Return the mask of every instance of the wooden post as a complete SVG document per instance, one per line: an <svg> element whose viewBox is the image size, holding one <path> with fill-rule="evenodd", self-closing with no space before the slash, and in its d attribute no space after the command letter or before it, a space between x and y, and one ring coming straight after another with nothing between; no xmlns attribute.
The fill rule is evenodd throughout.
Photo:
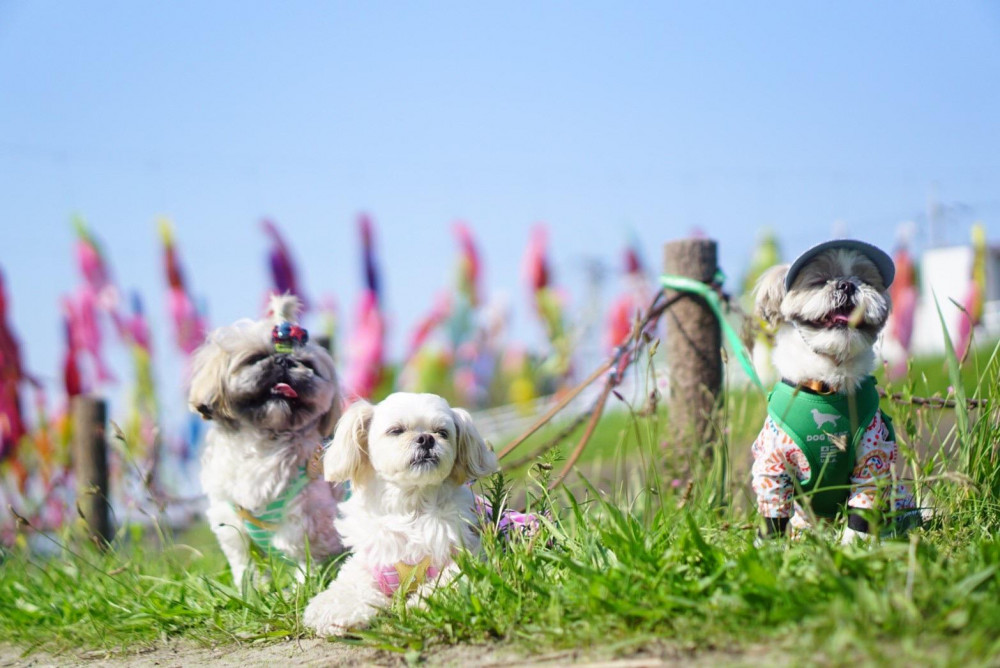
<svg viewBox="0 0 1000 668"><path fill-rule="evenodd" d="M706 454L712 455L710 420L713 412L717 406L722 384L721 329L716 317L704 299L687 293L666 311L667 328L665 340L670 382L669 417L677 439L691 443L705 445ZM692 278L710 284L718 270L716 241L704 239L686 239L667 243L664 248L664 273ZM668 290L668 298L677 293Z"/></svg>
<svg viewBox="0 0 1000 668"><path fill-rule="evenodd" d="M112 537L109 496L108 467L106 432L107 411L105 400L83 395L73 398L73 460L77 489L77 506L86 523L90 537L101 547L107 545Z"/></svg>

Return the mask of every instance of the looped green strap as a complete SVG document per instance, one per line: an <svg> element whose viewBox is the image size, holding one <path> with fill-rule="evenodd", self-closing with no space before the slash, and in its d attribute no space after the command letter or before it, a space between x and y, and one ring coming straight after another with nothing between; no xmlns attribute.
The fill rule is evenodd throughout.
<svg viewBox="0 0 1000 668"><path fill-rule="evenodd" d="M720 324L721 329L733 352L745 372L752 382L764 393L765 389L755 370L747 350L736 331L725 317L721 300L717 291L710 285L688 277L673 275L661 275L660 280L661 284L665 288L696 295L704 299L712 310ZM715 284L721 285L724 281L724 276L720 270L714 277Z"/></svg>

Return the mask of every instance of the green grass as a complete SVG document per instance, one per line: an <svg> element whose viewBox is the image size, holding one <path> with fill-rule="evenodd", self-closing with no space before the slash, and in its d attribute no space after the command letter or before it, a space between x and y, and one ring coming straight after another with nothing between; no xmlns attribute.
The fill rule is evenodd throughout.
<svg viewBox="0 0 1000 668"><path fill-rule="evenodd" d="M135 652L168 637L183 637L206 644L300 637L304 632L299 620L302 607L317 590L321 579L328 576L324 570L303 586L292 586L292 575L281 562L270 564L274 580L261 588L233 586L226 562L206 526L173 539L157 531L148 536L135 526L118 539L110 551L102 552L66 532L62 537L50 539L60 552L54 557L33 556L24 548L6 556L0 576L0 636L28 649L41 648L57 651L83 648Z"/></svg>
<svg viewBox="0 0 1000 668"><path fill-rule="evenodd" d="M425 608L398 607L380 616L360 641L415 656L430 655L441 644L506 642L528 653L568 647L591 647L622 654L655 640L689 650L761 648L797 658L841 665L858 660L976 665L995 662L1000 655L1000 463L996 446L1000 441L998 361L992 349L970 357L964 368L938 360L889 387L908 396L959 387L970 398L987 399L994 408L968 411L963 420L951 412L905 404L891 405L905 466L924 503L936 508L937 518L905 538L843 547L830 529L797 541L778 540L755 549L756 516L747 498L745 470L750 443L763 418L763 402L755 394L733 393L720 416L721 445L714 463L670 441L669 422L660 410L649 416L610 412L597 432L587 468L602 474L592 485L572 476L573 490L543 491L560 462L553 455L521 472L511 493L547 518L535 536L505 541L484 530L484 559L459 558L465 577L437 592ZM58 538L60 553L47 559L13 547L0 567L0 636L28 649L136 651L174 637L201 643L268 642L309 636L300 623L303 605L335 574L336 564L326 566L299 586L279 563L271 581L256 587L234 587L224 560L206 529L177 537L131 528L104 555L68 535Z"/></svg>
<svg viewBox="0 0 1000 668"><path fill-rule="evenodd" d="M980 660L1000 653L1000 542L983 529L950 521L912 535L911 541L887 542L875 547L839 547L832 536L821 536L793 543L778 542L756 550L751 543L752 532L733 522L746 519L713 513L697 502L676 509L674 496L634 500L629 511L596 495L584 508L570 503L558 527L526 544L502 546L491 542L486 562L465 562L466 578L438 596L432 608L384 618L371 637L402 650L420 650L432 643L480 642L511 638L533 648L619 644L624 648L662 637L685 646L712 647L772 643L796 655L816 651L828 657L850 655L885 660L906 649L913 658L946 644L955 659Z"/></svg>

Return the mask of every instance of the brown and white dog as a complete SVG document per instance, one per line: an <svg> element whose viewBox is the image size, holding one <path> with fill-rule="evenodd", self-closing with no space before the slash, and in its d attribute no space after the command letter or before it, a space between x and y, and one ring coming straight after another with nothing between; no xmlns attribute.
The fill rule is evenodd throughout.
<svg viewBox="0 0 1000 668"><path fill-rule="evenodd" d="M300 306L295 296L272 297L268 316L258 321L245 319L213 331L194 355L188 406L211 423L201 463L201 483L210 503L205 513L231 568L234 580L239 586L250 564L252 544L276 551L299 566L302 577L308 554L317 562L344 550L333 524L342 490L321 479L318 466L310 479L308 472L310 458L319 457L322 440L330 435L341 413L341 397L332 359L322 347L308 341L308 334L293 322Z"/></svg>

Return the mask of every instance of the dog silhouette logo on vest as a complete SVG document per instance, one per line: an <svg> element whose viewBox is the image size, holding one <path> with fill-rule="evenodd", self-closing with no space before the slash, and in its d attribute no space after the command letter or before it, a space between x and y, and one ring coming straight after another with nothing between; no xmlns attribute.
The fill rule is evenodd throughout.
<svg viewBox="0 0 1000 668"><path fill-rule="evenodd" d="M819 429L825 424L830 424L835 427L838 420L839 416L835 414L824 413L814 408L811 412L817 429Z"/></svg>

